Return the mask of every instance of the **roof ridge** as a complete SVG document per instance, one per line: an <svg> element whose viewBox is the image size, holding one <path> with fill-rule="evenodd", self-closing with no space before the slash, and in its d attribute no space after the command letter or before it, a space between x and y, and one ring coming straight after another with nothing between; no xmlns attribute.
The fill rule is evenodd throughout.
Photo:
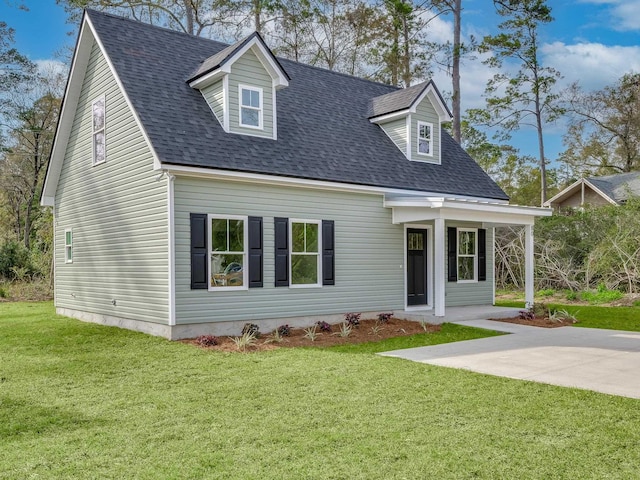
<svg viewBox="0 0 640 480"><path fill-rule="evenodd" d="M216 43L225 46L223 47L234 45L222 41L200 36L158 25L153 24L123 16L108 12L105 12L90 8L86 8L85 11L91 15L95 14L110 17L114 19L121 20L131 23L139 24L156 29L165 31L166 32L195 39Z"/></svg>
<svg viewBox="0 0 640 480"><path fill-rule="evenodd" d="M176 30L170 28L141 21L107 12L103 12L95 9L88 8L85 10L91 14L97 14L132 23L142 24L148 27L165 31L170 33L219 44L223 49L241 42L247 39L250 35L242 38L232 43L228 43L220 40L194 35L189 33ZM402 88L396 86L346 73L340 72L323 67L308 64L303 62L297 61L278 55L274 55L279 61L283 61L300 65L307 68L314 69L333 74L357 80L371 84L383 86L395 89L394 91L402 90ZM273 49L267 45L271 51Z"/></svg>

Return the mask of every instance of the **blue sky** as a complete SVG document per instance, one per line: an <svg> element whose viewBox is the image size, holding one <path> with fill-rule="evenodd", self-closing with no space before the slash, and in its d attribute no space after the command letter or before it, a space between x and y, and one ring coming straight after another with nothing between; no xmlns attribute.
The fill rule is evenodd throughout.
<svg viewBox="0 0 640 480"><path fill-rule="evenodd" d="M549 2L555 21L541 31L543 64L557 68L564 76L561 85L567 85L578 80L585 89L598 89L614 82L626 72L640 72L640 0L583 0L571 1L553 0ZM54 60L56 52L74 44L75 35L67 35L74 27L66 23L66 15L63 8L53 0L0 0L0 18L15 29L16 47L34 61ZM495 32L500 19L496 16L491 0L463 0L463 38L473 35L477 38ZM483 106L482 93L487 80L493 73L478 60L467 61L462 70L462 93L463 109ZM547 157L553 161L562 150L562 138L563 124L549 125L546 133ZM534 131L525 129L515 135L511 143L524 154L537 155L537 143ZM430 24L430 37L438 42L452 38L451 18L440 17ZM444 72L435 72L434 79L442 91L448 90L450 81ZM29 8L28 12L15 8L21 2Z"/></svg>

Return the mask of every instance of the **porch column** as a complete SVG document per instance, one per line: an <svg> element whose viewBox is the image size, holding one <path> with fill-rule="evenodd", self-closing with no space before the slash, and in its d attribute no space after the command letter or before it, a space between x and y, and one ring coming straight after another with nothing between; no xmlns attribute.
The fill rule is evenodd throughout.
<svg viewBox="0 0 640 480"><path fill-rule="evenodd" d="M436 218L434 221L434 315L442 318L445 314L445 282L446 274L445 270L446 266L445 235L445 223L443 218Z"/></svg>
<svg viewBox="0 0 640 480"><path fill-rule="evenodd" d="M525 300L525 304L527 308L531 307L534 302L534 248L533 225L525 225Z"/></svg>

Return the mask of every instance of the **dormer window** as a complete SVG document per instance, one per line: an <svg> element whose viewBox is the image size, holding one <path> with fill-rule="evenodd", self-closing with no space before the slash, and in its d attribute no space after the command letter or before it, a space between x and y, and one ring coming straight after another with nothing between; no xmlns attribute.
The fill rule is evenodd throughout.
<svg viewBox="0 0 640 480"><path fill-rule="evenodd" d="M263 93L262 88L239 85L240 95L240 126L250 128L263 129Z"/></svg>
<svg viewBox="0 0 640 480"><path fill-rule="evenodd" d="M421 155L433 156L433 125L429 123L418 122L418 135L417 142L418 140L417 151L420 156Z"/></svg>

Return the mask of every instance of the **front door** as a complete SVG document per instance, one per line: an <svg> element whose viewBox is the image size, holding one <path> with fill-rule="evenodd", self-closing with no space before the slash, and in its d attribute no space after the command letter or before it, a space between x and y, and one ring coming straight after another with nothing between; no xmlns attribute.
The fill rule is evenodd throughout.
<svg viewBox="0 0 640 480"><path fill-rule="evenodd" d="M423 229L407 229L407 305L412 306L427 305L427 231Z"/></svg>

